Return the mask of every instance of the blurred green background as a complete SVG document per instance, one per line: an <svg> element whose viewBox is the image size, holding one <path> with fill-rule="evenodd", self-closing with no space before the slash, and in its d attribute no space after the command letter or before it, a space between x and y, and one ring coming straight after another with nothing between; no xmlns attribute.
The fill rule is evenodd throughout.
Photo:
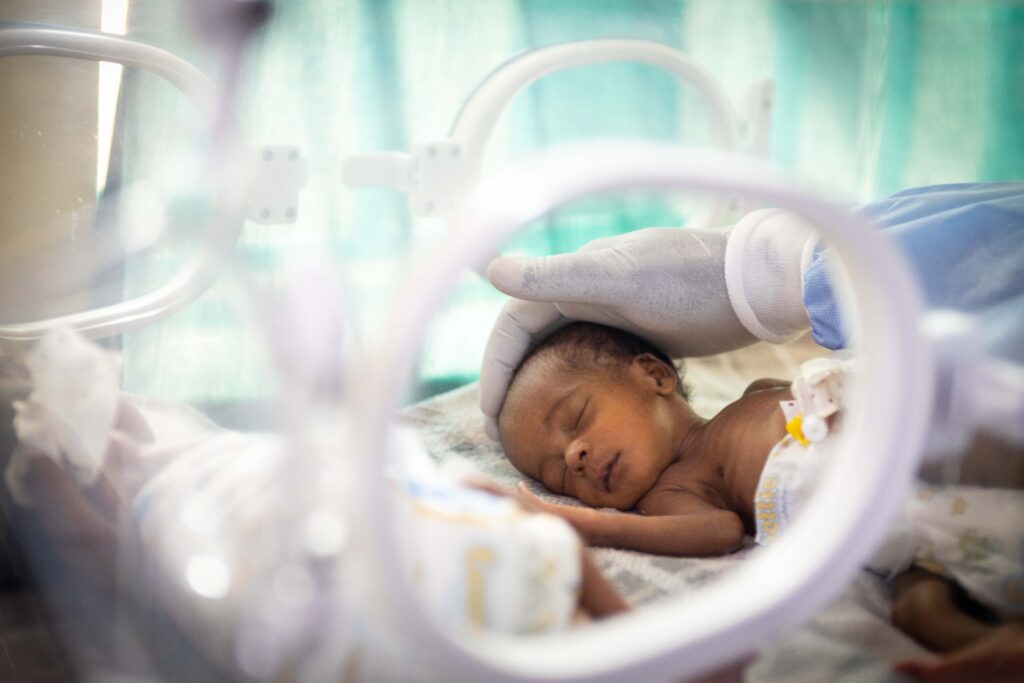
<svg viewBox="0 0 1024 683"><path fill-rule="evenodd" d="M372 346L411 260L444 241L438 225L412 217L402 194L389 190L352 190L341 183L342 162L348 154L372 150L408 150L413 142L444 137L466 97L490 71L516 53L566 41L610 37L648 39L684 50L713 73L737 105L753 82L772 78L776 91L769 157L793 173L851 202L867 201L906 187L942 182L1024 179L1024 5L1004 2L835 2L682 0L291 0L276 2L275 14L255 44L244 80L241 107L246 133L252 142L300 144L311 166L296 225L246 226L240 250L257 286L272 290L287 259L312 247L341 266L359 344ZM526 88L502 117L488 147L485 166L489 171L561 142L612 136L707 144L706 120L692 93L662 71L637 64L603 64L557 73ZM236 286L221 283L181 314L124 339L128 389L208 406L260 400L275 390L258 335L238 319ZM504 297L469 273L456 294L434 322L421 359L419 397L475 380L487 335ZM593 238L648 226L685 224L685 202L640 193L580 201L539 222L508 249L538 254L572 250ZM127 34L168 48L204 65L204 47L185 38L175 2L131 3ZM146 136L161 116L140 83L125 81L122 120ZM128 265L126 290L144 290L149 269ZM126 169L134 146L125 144Z"/></svg>

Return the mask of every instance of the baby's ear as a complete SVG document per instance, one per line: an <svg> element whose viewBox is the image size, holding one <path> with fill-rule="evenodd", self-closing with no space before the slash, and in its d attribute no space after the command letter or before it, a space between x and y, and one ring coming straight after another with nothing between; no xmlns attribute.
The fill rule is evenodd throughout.
<svg viewBox="0 0 1024 683"><path fill-rule="evenodd" d="M662 360L650 353L643 353L634 357L631 364L630 370L637 375L640 380L648 385L660 395L669 395L675 392L678 380L675 370Z"/></svg>

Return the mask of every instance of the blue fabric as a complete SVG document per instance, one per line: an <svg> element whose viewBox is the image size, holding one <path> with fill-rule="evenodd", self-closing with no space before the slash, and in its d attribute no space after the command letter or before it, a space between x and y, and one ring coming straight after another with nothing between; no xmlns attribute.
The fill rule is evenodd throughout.
<svg viewBox="0 0 1024 683"><path fill-rule="evenodd" d="M1024 184L1019 183L941 185L907 190L860 208L859 212L876 223L897 242L917 273L929 308L948 308L979 315L989 347L1007 356L1024 357ZM805 277L805 304L810 317L813 335L820 345L833 349L845 346L849 339L829 273L829 250L823 250L816 255Z"/></svg>

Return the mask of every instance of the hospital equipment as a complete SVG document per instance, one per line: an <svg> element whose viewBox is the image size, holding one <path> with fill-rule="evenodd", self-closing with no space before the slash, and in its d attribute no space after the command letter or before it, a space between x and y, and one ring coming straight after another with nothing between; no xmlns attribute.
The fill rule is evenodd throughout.
<svg viewBox="0 0 1024 683"><path fill-rule="evenodd" d="M772 86L769 80L752 85L738 114L719 83L701 65L681 51L662 44L639 40L609 39L565 43L525 52L497 67L478 84L464 102L447 136L416 144L410 152L368 152L350 156L345 160L344 181L351 187L391 187L408 194L410 210L417 216L450 216L465 196L480 180L486 145L499 117L519 92L532 83L558 71L589 64L620 61L646 63L669 72L685 84L693 86L706 110L713 143L724 150L766 154L772 107ZM729 207L725 197L706 202L689 221L691 227L716 226Z"/></svg>
<svg viewBox="0 0 1024 683"><path fill-rule="evenodd" d="M227 182L219 196L220 202L203 237L204 243L193 258L170 280L156 290L135 299L50 320L0 324L0 339L21 340L37 339L55 325L69 326L95 338L106 337L149 324L171 314L192 302L208 287L237 242L243 226L242 216L257 223L294 223L297 216L299 191L306 183L307 163L296 146L266 146L245 150L230 112L221 100L223 91L215 90L212 82L192 65L165 50L117 36L70 29L32 28L0 28L0 58L23 55L44 56L111 62L150 71L168 81L189 97L211 126L210 130L218 141L205 172L213 179L231 176L246 179L241 182Z"/></svg>
<svg viewBox="0 0 1024 683"><path fill-rule="evenodd" d="M431 311L455 282L463 263L480 264L512 230L566 201L596 191L610 191L640 184L658 187L686 186L721 193L736 192L792 209L820 227L827 240L843 258L858 324L873 333L864 337L866 386L896 383L910 399L898 409L884 401L866 402L863 385L856 388L849 440L843 445L841 458L789 535L768 551L692 599L667 603L556 639L528 643L489 639L455 641L433 630L422 612L403 613L410 642L427 643L435 665L469 677L492 676L504 680L617 680L627 674L660 681L710 671L756 648L768 629L806 617L837 593L871 550L907 490L922 449L931 406L933 361L918 323L921 305L914 279L891 246L855 217L795 188L773 170L751 160L643 143L606 142L554 151L481 184L461 218L476 230L460 232L415 275L385 337L391 342L381 357L389 359L366 374L378 389L367 399L362 424L373 426L361 434L363 494L378 499L383 479L372 455L386 449L387 427L397 403L397 395ZM386 511L363 529L373 538L389 539L371 550L376 574L389 576L390 595L400 586L398 605L416 600L395 570L399 549L395 546L392 515ZM769 596L761 589L768 584L776 588ZM642 642L630 634L644 633ZM615 646L629 641L630 649Z"/></svg>
<svg viewBox="0 0 1024 683"><path fill-rule="evenodd" d="M936 378L978 366L982 359L949 354L941 313L927 317L915 279L897 250L861 219L796 188L769 167L750 160L695 150L684 153L672 146L608 141L554 150L480 184L459 218L465 228L414 275L386 336L390 343L380 356L388 361L368 370L363 383L377 388L366 402L361 454L364 458L360 475L371 498L383 482L372 454L387 448L387 429L403 376L408 373L429 314L455 283L461 264L480 264L517 227L567 201L591 192L612 191L633 185L694 187L722 194L736 192L795 211L817 227L842 262L851 320L863 333L863 359L866 381L856 388L848 435L840 458L800 520L770 555L766 552L695 599L666 605L542 643L510 643L502 640L454 641L432 632L422 612L404 613L411 642L429 642L437 665L503 679L615 680L628 672L657 680L709 671L756 647L766 627L806 617L836 593L871 551L908 488L931 426L970 433L985 422L946 423L945 401L971 399L950 393ZM997 417L1013 434L1024 420L1024 384L1010 382L1000 395L1014 397ZM394 570L398 549L386 541L373 549L376 571L392 573L387 585L405 586ZM393 539L391 514L384 514L365 529L374 538ZM883 391L867 401L867 387L900 386L900 398ZM400 605L413 601L413 595L401 593ZM643 632L644 642L633 641L629 634ZM768 584L777 588L769 597L761 589ZM949 455L933 445L931 455ZM629 651L614 645L630 641Z"/></svg>
<svg viewBox="0 0 1024 683"><path fill-rule="evenodd" d="M359 637L418 666L408 675L434 681L441 674L456 680L673 680L713 669L764 643L779 627L808 617L843 586L872 547L909 484L934 415L932 399L950 402L933 379L947 355L932 353L932 341L918 323L925 314L913 278L895 250L860 219L792 183L764 164L727 155L651 143L605 142L554 150L479 183L451 219L457 230L445 247L421 260L383 336L385 344L350 361L352 384L367 392L351 409L352 419L340 427L315 416L295 426L315 430L299 441L334 456L339 440L353 453L353 463L334 459L336 469L313 471L313 476L337 473L346 485L347 538L318 507L289 508L284 527L304 530L322 542L324 565L341 566L360 582L335 584L323 573L293 572L275 576L270 601L245 603L236 625L252 672L268 676L267 666L293 666L313 679L317 671L335 679L349 662L345 638ZM468 641L433 620L403 571L404 557L397 545L399 512L383 504L390 484L382 455L402 446L393 429L396 408L430 315L467 264L480 266L498 243L530 220L587 193L637 186L702 189L720 196L738 193L793 209L821 228L849 275L849 297L856 327L864 330L867 381L855 394L854 438L843 445L841 462L812 501L810 511L772 551L752 557L732 574L689 600L674 599L619 619L542 640L527 641L485 636ZM172 307L144 305L70 321L41 321L18 339L60 322L69 322L92 334L113 333L126 324L144 324ZM214 553L203 553L185 562L184 579L198 597L214 599L225 591L226 567ZM879 401L866 401L867 386L901 386L900 396L883 391ZM289 551L257 557L261 562L295 558ZM310 406L336 418L335 404ZM288 608L274 616L259 611L276 605ZM973 427L971 423L947 427L959 435ZM295 625L304 617L324 631ZM970 378L976 356L960 368ZM1021 415L1010 413L1000 418L1010 424ZM262 646L268 660L252 659ZM184 624L203 615L184 613ZM324 610L310 607L314 594ZM231 538L244 549L247 538ZM275 617L286 623L275 633Z"/></svg>

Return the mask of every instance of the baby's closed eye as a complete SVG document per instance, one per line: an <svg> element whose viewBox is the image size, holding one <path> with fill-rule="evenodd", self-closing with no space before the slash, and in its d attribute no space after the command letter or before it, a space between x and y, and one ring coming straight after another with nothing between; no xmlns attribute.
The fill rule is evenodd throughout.
<svg viewBox="0 0 1024 683"><path fill-rule="evenodd" d="M584 426L584 417L590 402L589 396L582 404L578 412L573 428L573 433L579 433L580 429Z"/></svg>

